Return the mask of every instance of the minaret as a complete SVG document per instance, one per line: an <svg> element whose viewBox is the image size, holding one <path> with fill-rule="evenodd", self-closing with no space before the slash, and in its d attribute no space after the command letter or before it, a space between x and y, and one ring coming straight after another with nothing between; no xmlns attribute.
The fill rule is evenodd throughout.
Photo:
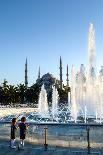
<svg viewBox="0 0 103 155"><path fill-rule="evenodd" d="M62 90L62 81L63 83L62 76L62 61L60 56L60 68L59 66L60 72L60 87Z"/></svg>
<svg viewBox="0 0 103 155"><path fill-rule="evenodd" d="M67 87L69 87L69 77L68 68L68 64L67 67L67 75L66 73L67 79L66 78L67 83Z"/></svg>
<svg viewBox="0 0 103 155"><path fill-rule="evenodd" d="M90 23L89 29L88 44L88 78L90 79L94 79L95 77L95 34L94 27L92 23Z"/></svg>
<svg viewBox="0 0 103 155"><path fill-rule="evenodd" d="M39 65L38 77L39 80L40 78L40 67Z"/></svg>
<svg viewBox="0 0 103 155"><path fill-rule="evenodd" d="M25 86L27 89L28 85L28 81L27 70L27 59L26 57L25 69Z"/></svg>

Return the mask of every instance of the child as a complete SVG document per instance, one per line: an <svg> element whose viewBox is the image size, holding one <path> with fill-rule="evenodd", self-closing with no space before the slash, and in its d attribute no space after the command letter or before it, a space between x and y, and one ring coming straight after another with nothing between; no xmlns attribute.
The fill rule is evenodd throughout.
<svg viewBox="0 0 103 155"><path fill-rule="evenodd" d="M19 143L18 149L25 147L24 146L24 141L26 134L27 127L28 127L26 123L24 122L26 122L26 118L24 117L21 118L21 123L19 124L20 132L20 145Z"/></svg>
<svg viewBox="0 0 103 155"><path fill-rule="evenodd" d="M15 118L12 119L11 128L11 134L10 147L12 148L16 148L15 144L14 146L15 142L15 133L17 129L16 125L17 119Z"/></svg>

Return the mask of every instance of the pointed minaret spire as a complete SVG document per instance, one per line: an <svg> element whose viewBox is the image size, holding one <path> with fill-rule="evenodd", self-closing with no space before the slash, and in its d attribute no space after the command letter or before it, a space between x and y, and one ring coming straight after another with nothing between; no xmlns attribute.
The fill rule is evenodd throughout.
<svg viewBox="0 0 103 155"><path fill-rule="evenodd" d="M67 67L67 75L66 73L67 79L66 78L67 83L67 87L69 87L69 77L68 68L68 64Z"/></svg>
<svg viewBox="0 0 103 155"><path fill-rule="evenodd" d="M62 90L62 81L63 83L62 76L62 60L60 55L60 68L59 66L60 72L60 87Z"/></svg>
<svg viewBox="0 0 103 155"><path fill-rule="evenodd" d="M25 69L25 86L27 89L28 85L28 81L27 70L27 59L26 57Z"/></svg>
<svg viewBox="0 0 103 155"><path fill-rule="evenodd" d="M39 65L38 77L39 80L40 78L40 67Z"/></svg>

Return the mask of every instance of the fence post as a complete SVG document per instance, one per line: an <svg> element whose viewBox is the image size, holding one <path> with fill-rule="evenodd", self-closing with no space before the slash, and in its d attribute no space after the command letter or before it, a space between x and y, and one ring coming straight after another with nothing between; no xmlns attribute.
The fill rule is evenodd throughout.
<svg viewBox="0 0 103 155"><path fill-rule="evenodd" d="M86 153L90 154L90 147L91 149L90 144L90 129L91 128L87 127L87 141L88 145L87 146L88 152Z"/></svg>
<svg viewBox="0 0 103 155"><path fill-rule="evenodd" d="M47 133L48 129L46 125L44 129L45 131L45 138L44 147L45 151L46 151L48 147L47 140Z"/></svg>

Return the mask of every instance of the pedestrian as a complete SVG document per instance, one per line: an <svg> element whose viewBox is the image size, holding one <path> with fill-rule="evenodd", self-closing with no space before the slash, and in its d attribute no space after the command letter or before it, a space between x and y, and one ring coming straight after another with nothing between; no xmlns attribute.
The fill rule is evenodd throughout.
<svg viewBox="0 0 103 155"><path fill-rule="evenodd" d="M28 127L27 123L26 122L26 118L24 117L21 118L21 123L19 124L20 132L20 144L18 145L18 149L22 148L23 150L24 146L24 142L26 135L26 131Z"/></svg>
<svg viewBox="0 0 103 155"><path fill-rule="evenodd" d="M15 143L15 134L17 129L16 122L17 124L17 119L15 118L13 118L11 124L11 135L10 139L11 137L10 142L10 147L12 148L16 148Z"/></svg>

